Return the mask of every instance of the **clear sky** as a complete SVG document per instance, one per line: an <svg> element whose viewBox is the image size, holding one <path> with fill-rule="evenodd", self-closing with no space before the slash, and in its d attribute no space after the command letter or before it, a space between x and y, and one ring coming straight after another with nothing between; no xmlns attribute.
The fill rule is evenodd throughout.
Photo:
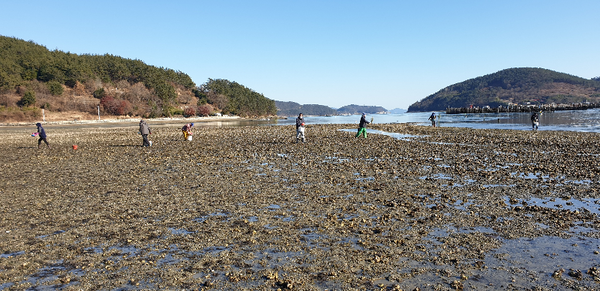
<svg viewBox="0 0 600 291"><path fill-rule="evenodd" d="M219 78L237 82L275 100L327 105L336 108L350 104L383 106L387 109L404 108L451 84L513 67L540 67L586 78L600 76L600 0L557 0L395 1L260 0L166 1L91 1L1 0L0 35L33 41L48 48L80 54L110 54L132 59L139 59L150 65L169 68L187 73L197 85Z"/></svg>

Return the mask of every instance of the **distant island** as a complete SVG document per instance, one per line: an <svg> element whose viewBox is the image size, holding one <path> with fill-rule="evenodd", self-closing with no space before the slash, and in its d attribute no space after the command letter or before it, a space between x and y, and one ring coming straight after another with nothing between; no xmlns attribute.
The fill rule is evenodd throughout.
<svg viewBox="0 0 600 291"><path fill-rule="evenodd" d="M371 114L383 114L388 113L386 109L380 106L369 106L350 104L352 105L347 105L342 107L336 110L341 114L339 115L351 115L364 113Z"/></svg>
<svg viewBox="0 0 600 291"><path fill-rule="evenodd" d="M515 104L566 104L586 102L598 103L600 99L600 77L587 79L542 68L511 68L451 85L413 104L408 108L408 112L431 111L437 111L444 110L449 107L482 107L487 106L492 107L505 106Z"/></svg>
<svg viewBox="0 0 600 291"><path fill-rule="evenodd" d="M307 115L323 116L338 115L337 110L334 109L327 106L314 104L308 104L302 105L295 102L275 101L275 105L277 109L277 116L296 116L300 113Z"/></svg>
<svg viewBox="0 0 600 291"><path fill-rule="evenodd" d="M375 106L357 105L353 104L344 106L338 109L337 110L327 106L314 104L308 104L302 105L298 103L294 102L275 101L275 105L277 108L277 116L295 116L302 112L304 115L323 116L348 115L359 114L363 112L370 114L378 114L387 113L386 109L380 106Z"/></svg>

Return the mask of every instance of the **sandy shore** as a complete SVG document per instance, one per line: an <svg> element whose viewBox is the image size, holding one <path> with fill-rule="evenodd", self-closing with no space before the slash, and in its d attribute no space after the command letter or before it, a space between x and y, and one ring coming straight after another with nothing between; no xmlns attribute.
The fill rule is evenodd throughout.
<svg viewBox="0 0 600 291"><path fill-rule="evenodd" d="M44 121L40 120L33 122L8 122L0 123L0 127L25 126L35 126L36 123L39 122L45 125L91 125L114 124L122 124L135 123L139 122L141 118L137 117L136 118L114 117L105 117L101 119L78 119L78 118L66 120L60 120ZM244 120L238 116L211 116L209 117L168 117L145 119L149 122L158 124L173 123L205 122L223 121Z"/></svg>
<svg viewBox="0 0 600 291"><path fill-rule="evenodd" d="M36 139L19 132L0 130L0 163L0 289L59 288L66 290L114 289L297 290L461 290L563 290L600 288L600 209L600 134L572 132L541 132L422 127L399 124L371 126L386 134L369 134L368 139L354 138L355 125L316 125L307 127L307 143L294 143L294 126L202 127L191 142L182 141L178 123L157 127L151 136L155 146L141 149L141 137L132 128L46 126L52 149L37 149Z"/></svg>

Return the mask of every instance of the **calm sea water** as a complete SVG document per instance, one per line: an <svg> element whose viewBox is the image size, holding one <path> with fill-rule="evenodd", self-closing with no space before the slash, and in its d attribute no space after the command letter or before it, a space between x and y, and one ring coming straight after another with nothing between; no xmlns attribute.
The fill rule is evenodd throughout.
<svg viewBox="0 0 600 291"><path fill-rule="evenodd" d="M498 129L531 130L530 113L470 114L446 114L442 112L435 112L439 116L438 123L439 127L464 127L482 129ZM540 116L539 130L593 132L600 133L600 109L546 112ZM374 123L412 123L425 126L430 126L428 119L432 112L422 112L420 113L386 114L369 114L367 119L374 118ZM282 119L274 120L255 120L243 119L239 120L207 121L197 122L197 127L219 127L261 125L267 126L274 125L288 125L295 124L295 117L290 117L286 120ZM360 115L352 115L350 116L333 116L329 117L319 116L304 116L307 124L359 124ZM49 124L47 128L85 128L94 127L98 128L117 127L138 127L138 122L130 122L87 123L77 124ZM162 126L168 126L186 124L189 120L174 120L170 121L158 120L148 120L153 127ZM0 126L0 131L22 131L30 135L33 125L26 126Z"/></svg>
<svg viewBox="0 0 600 291"><path fill-rule="evenodd" d="M442 112L435 112L439 116L438 125L442 127L464 127L482 129L502 129L525 130L532 130L531 122L529 113L503 113L495 114L491 113L481 114L446 114ZM600 133L600 109L591 109L589 110L557 111L558 112L543 112L540 118L539 130L577 131L584 132L596 132ZM386 114L373 114L367 115L369 121L372 116L374 119L374 123L414 123L420 125L431 125L428 119L432 112L422 112L420 113ZM360 118L359 114L349 116L333 116L329 117L315 116L305 116L305 122L308 124L358 124ZM278 120L277 123L283 125L295 123L295 117L291 117L286 120Z"/></svg>

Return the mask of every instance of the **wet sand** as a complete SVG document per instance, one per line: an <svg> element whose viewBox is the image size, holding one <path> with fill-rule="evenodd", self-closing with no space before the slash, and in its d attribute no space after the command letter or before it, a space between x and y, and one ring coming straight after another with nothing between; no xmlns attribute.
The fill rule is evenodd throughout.
<svg viewBox="0 0 600 291"><path fill-rule="evenodd" d="M369 134L368 139L354 138L355 125L309 125L306 143L294 143L294 126L203 127L191 143L182 140L179 125L157 126L150 137L154 147L143 148L136 128L46 127L52 149L37 149L36 139L20 132L0 130L0 175L0 289L127 290L153 289L258 290L416 290L501 290L512 289L557 290L600 289L600 253L599 216L600 135L594 133L436 128L398 124L370 126L383 134Z"/></svg>

